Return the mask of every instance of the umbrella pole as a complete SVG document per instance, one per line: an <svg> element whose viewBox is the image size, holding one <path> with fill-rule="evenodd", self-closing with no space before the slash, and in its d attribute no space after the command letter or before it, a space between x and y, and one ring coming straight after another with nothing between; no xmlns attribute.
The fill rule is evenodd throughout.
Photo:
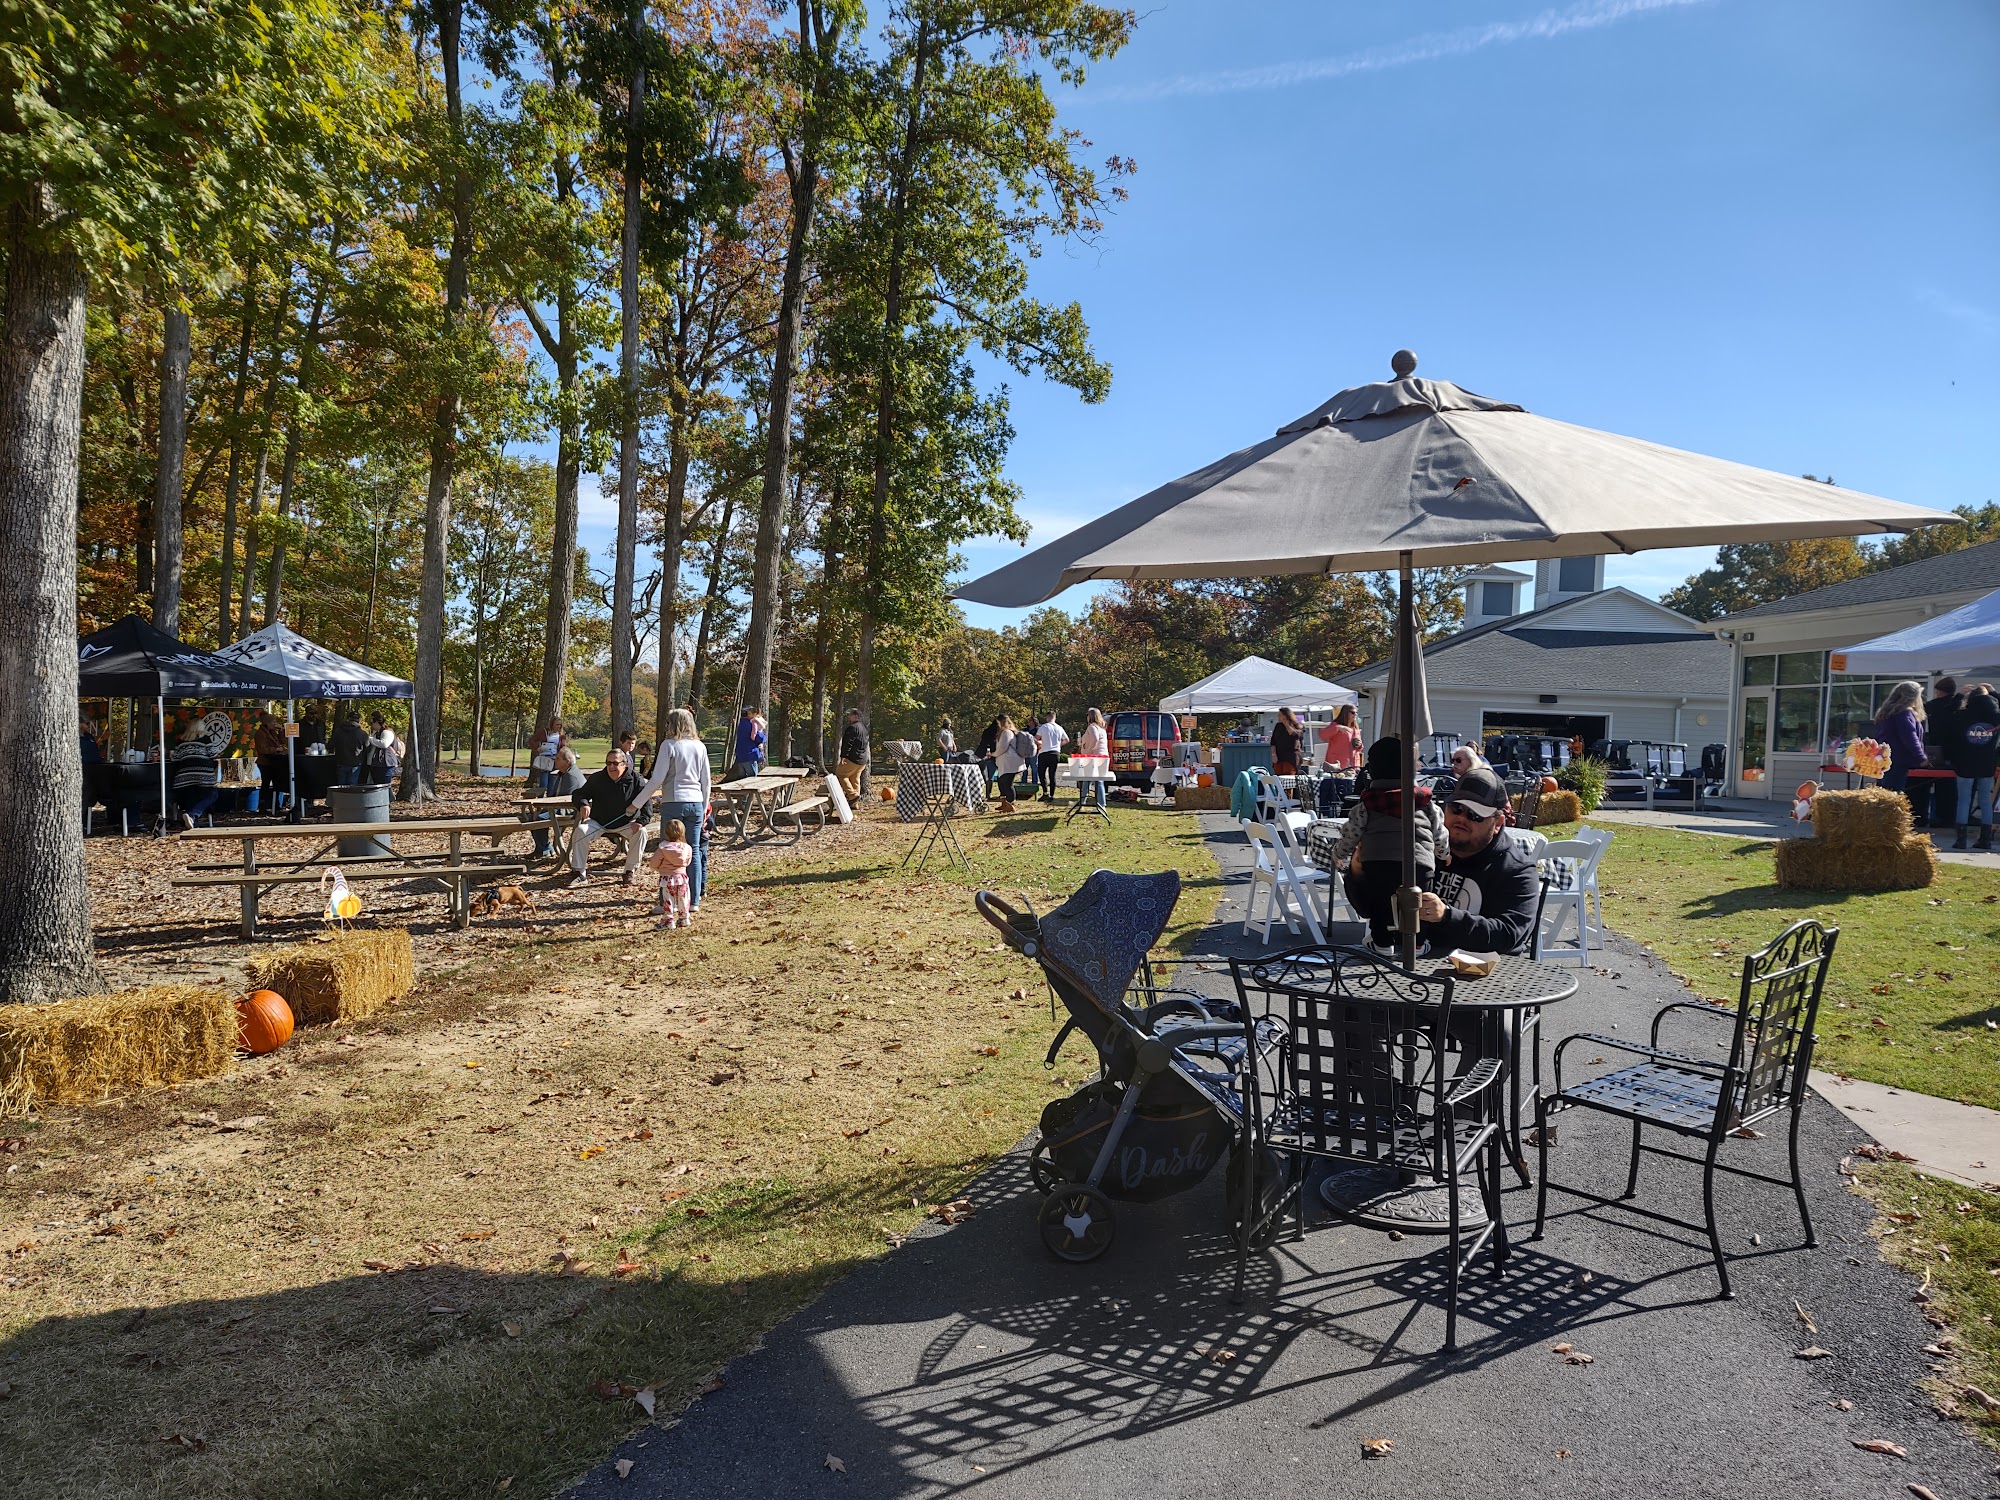
<svg viewBox="0 0 2000 1500"><path fill-rule="evenodd" d="M295 706L293 698L288 695L286 711L286 732L288 780L286 813L289 820L295 822L301 821L298 809L298 794L296 774L296 759Z"/></svg>
<svg viewBox="0 0 2000 1500"><path fill-rule="evenodd" d="M1417 648L1414 612L1412 554L1404 550L1399 557L1400 591L1398 631L1402 649L1398 732L1401 748L1402 861L1403 884L1396 893L1394 907L1401 954L1405 968L1414 970L1419 942L1418 908L1420 895L1416 882L1416 750L1414 741L1415 655Z"/></svg>

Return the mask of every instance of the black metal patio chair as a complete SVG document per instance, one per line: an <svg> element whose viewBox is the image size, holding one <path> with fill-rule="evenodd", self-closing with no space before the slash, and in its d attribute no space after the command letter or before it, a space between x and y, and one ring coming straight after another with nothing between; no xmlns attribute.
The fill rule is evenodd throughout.
<svg viewBox="0 0 2000 1500"><path fill-rule="evenodd" d="M1263 1148L1287 1159L1283 1193L1264 1218L1275 1223L1292 1206L1298 1235L1304 1232L1303 1192L1310 1160L1336 1161L1433 1179L1448 1195L1446 1351L1454 1350L1461 1273L1490 1242L1495 1275L1504 1267L1509 1247L1500 1208L1501 1134L1496 1114L1503 1066L1498 1058L1471 1057L1454 1037L1451 975L1415 975L1359 947L1311 946L1253 963L1230 963L1244 1014L1265 1014L1283 1023L1273 1098L1254 1100ZM1470 1175L1485 1207L1485 1222L1468 1233L1461 1221L1460 1193Z"/></svg>
<svg viewBox="0 0 2000 1500"><path fill-rule="evenodd" d="M1799 1126L1815 1039L1813 1027L1839 930L1809 919L1790 927L1766 948L1745 957L1736 1010L1695 1002L1667 1004L1654 1019L1649 1046L1597 1033L1577 1033L1558 1043L1552 1060L1556 1089L1536 1107L1540 1179L1534 1240L1543 1235L1549 1187L1599 1204L1620 1206L1645 1218L1691 1230L1706 1229L1724 1300L1734 1297L1714 1213L1714 1174L1719 1171L1793 1189L1804 1227L1806 1248L1817 1245L1799 1169ZM1625 1191L1615 1200L1550 1182L1547 1159L1550 1118L1572 1107L1597 1109L1632 1121L1632 1151ZM1702 1165L1705 1224L1679 1219L1632 1205L1641 1152ZM1789 1111L1789 1180L1721 1163L1717 1158L1725 1138L1781 1111ZM1660 1047L1662 1023L1676 1011L1734 1024L1726 1063ZM1641 1055L1647 1060L1565 1087L1562 1077L1563 1051L1579 1041ZM1648 1126L1707 1142L1704 1158L1643 1143L1642 1132Z"/></svg>

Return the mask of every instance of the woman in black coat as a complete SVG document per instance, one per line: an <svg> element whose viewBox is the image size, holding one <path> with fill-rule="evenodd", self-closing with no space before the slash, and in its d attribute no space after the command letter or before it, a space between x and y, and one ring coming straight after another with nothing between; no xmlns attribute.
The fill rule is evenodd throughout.
<svg viewBox="0 0 2000 1500"><path fill-rule="evenodd" d="M1966 850L1969 819L1975 807L1979 814L1980 832L1976 848L1986 850L1993 848L1993 782L2000 755L2000 704L1988 686L1984 684L1955 698L1949 720L1949 738L1943 747L1955 776L1956 806L1954 850Z"/></svg>

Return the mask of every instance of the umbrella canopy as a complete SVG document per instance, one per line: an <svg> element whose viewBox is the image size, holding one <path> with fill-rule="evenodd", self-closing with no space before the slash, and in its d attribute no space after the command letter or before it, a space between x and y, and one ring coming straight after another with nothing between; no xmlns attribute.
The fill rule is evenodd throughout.
<svg viewBox="0 0 2000 1500"><path fill-rule="evenodd" d="M1422 566L1448 566L1710 544L1903 531L1949 518L1939 512L1553 420L1444 382L1414 378L1415 358L1398 356L1396 379L1345 391L1267 438L1161 487L957 590L957 598L1003 607L1036 604L1075 584L1099 579L1258 576L1395 569L1406 555Z"/></svg>
<svg viewBox="0 0 2000 1500"><path fill-rule="evenodd" d="M1400 629L1395 637L1381 715L1375 728L1378 735L1392 733L1412 735L1412 743L1426 739L1433 731L1423 653L1421 649L1411 649L1416 643ZM1405 687L1414 671L1414 680L1407 710L1404 703Z"/></svg>
<svg viewBox="0 0 2000 1500"><path fill-rule="evenodd" d="M280 620L222 649L219 655L284 678L288 688L278 696L293 698L414 698L413 683L363 665L308 640Z"/></svg>
<svg viewBox="0 0 2000 1500"><path fill-rule="evenodd" d="M285 680L258 668L185 644L134 615L129 615L81 640L78 647L79 691L84 697L114 697L285 698L289 692Z"/></svg>
<svg viewBox="0 0 2000 1500"><path fill-rule="evenodd" d="M1041 602L1077 583L1103 579L1261 576L1398 569L1402 581L1398 635L1410 643L1394 727L1402 739L1405 805L1414 791L1417 730L1412 569L1698 545L1906 531L1949 518L1942 513L1535 416L1518 405L1472 394L1449 382L1415 379L1416 356L1405 349L1392 357L1392 380L1345 390L1268 438L1161 487L955 591L957 598L1017 608ZM1404 885L1395 900L1406 962L1415 962L1415 821L1404 820Z"/></svg>
<svg viewBox="0 0 2000 1500"><path fill-rule="evenodd" d="M1893 633L1868 640L1834 653L1835 657L1845 656L1845 665L1835 669L1851 673L1908 673L1920 675L1930 671L1960 671L2000 664L2000 589L1959 608Z"/></svg>
<svg viewBox="0 0 2000 1500"><path fill-rule="evenodd" d="M1356 703L1356 694L1351 690L1253 654L1159 701L1159 711L1180 714L1273 712L1285 707L1306 711L1320 711Z"/></svg>

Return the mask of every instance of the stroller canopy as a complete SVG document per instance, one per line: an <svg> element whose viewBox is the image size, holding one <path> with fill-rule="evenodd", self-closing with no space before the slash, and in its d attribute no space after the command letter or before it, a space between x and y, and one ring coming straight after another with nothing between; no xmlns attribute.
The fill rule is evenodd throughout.
<svg viewBox="0 0 2000 1500"><path fill-rule="evenodd" d="M1116 1014L1131 980L1171 917L1181 887L1177 871L1132 876L1099 869L1067 900L1040 920L1040 932L1047 960L1083 988L1104 1011Z"/></svg>

